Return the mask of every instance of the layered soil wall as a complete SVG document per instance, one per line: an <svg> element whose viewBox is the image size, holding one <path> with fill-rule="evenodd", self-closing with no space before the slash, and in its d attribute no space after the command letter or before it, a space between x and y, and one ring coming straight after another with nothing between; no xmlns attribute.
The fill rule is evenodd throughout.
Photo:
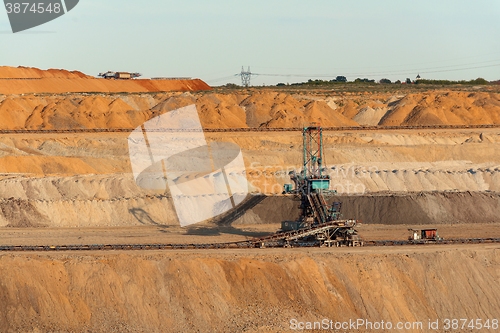
<svg viewBox="0 0 500 333"><path fill-rule="evenodd" d="M38 198L28 197L18 188L22 198L7 197L0 200L0 226L19 227L100 227L149 225L174 226L179 224L173 203L168 194L158 194L152 195L138 192L125 188L112 187L119 184L108 181L105 188L98 185L93 188L78 188L78 183L70 184L72 192L57 192L64 190L64 185L56 183L46 191L52 191L52 198ZM357 219L366 224L409 224L413 225L463 223L500 223L500 194L491 192L421 192L398 194L373 194L335 197L327 200L342 202L344 218ZM247 211L232 223L239 224L260 224L279 223L285 220L294 220L298 217L300 202L289 197L271 196ZM26 182L29 191L35 191L37 185ZM108 196L114 192L123 196Z"/></svg>
<svg viewBox="0 0 500 333"><path fill-rule="evenodd" d="M278 332L291 331L291 321L311 322L324 320L345 321L361 319L380 322L421 322L423 326L407 332L429 332L428 322L448 318L497 319L500 306L500 290L496 287L500 281L500 250L497 245L489 248L475 246L463 247L418 248L388 248L370 252L364 249L348 250L289 250L279 253L274 250L230 251L218 252L108 253L104 255L76 254L4 254L0 256L0 331L5 332L187 332ZM362 327L359 331L370 332Z"/></svg>

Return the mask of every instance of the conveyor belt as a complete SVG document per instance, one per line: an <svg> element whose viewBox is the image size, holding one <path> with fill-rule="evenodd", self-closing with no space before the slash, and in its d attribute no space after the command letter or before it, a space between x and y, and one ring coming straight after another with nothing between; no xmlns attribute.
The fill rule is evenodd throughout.
<svg viewBox="0 0 500 333"><path fill-rule="evenodd" d="M335 131L339 132L346 131L368 131L391 130L415 130L438 129L447 129L451 130L456 129L477 129L500 128L500 125L496 124L487 124L485 125L430 125L408 126L354 126L332 127L323 127L323 131ZM93 129L77 128L75 129L50 129L34 130L26 129L4 130L0 130L0 134L65 134L88 133L112 133L131 132L135 129L129 128L97 128ZM295 127L291 127L287 128L231 128L213 129L207 128L202 131L206 132L286 132L302 132L303 128ZM190 132L193 130L171 129L152 129L148 132Z"/></svg>
<svg viewBox="0 0 500 333"><path fill-rule="evenodd" d="M283 247L286 241L296 241L293 246L306 247L317 246L317 243L311 242L301 242L300 239L307 236L313 235L317 232L321 232L330 228L338 228L338 226L332 225L324 225L319 227L291 232L275 234L262 238L238 242L216 243L194 244L187 243L183 244L161 244L157 243L151 244L90 244L68 245L56 245L52 246L44 245L37 246L25 245L0 245L0 252L27 252L50 251L101 251L124 250L165 250L188 249L227 249L250 248L263 247L267 248L274 247ZM419 245L423 246L428 245L465 244L500 243L500 238L465 238L463 239L423 240L364 240L364 246L402 246Z"/></svg>

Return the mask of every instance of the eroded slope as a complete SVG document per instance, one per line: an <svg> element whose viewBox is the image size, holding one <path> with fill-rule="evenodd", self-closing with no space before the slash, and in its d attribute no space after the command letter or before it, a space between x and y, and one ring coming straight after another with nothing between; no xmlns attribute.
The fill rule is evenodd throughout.
<svg viewBox="0 0 500 333"><path fill-rule="evenodd" d="M60 254L46 255L12 254L0 256L0 329L4 332L74 331L113 332L184 332L188 331L211 332L277 332L290 331L290 320L317 321L327 318L336 321L363 319L372 321L421 322L426 326L429 320L449 318L497 318L500 305L500 292L497 287L500 277L500 249L496 246L442 247L432 248L391 248L374 251L365 249L328 251L316 250L280 252L257 250L241 252L131 253L96 255L85 254L77 255ZM424 327L409 332L427 331Z"/></svg>

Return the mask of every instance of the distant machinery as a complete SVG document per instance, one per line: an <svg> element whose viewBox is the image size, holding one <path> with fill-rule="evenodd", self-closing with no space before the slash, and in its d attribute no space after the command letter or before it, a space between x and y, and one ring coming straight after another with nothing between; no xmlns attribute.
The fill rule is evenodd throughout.
<svg viewBox="0 0 500 333"><path fill-rule="evenodd" d="M107 79L133 79L142 76L142 74L138 73L123 72L119 72L107 71L108 72L99 73L98 76Z"/></svg>
<svg viewBox="0 0 500 333"><path fill-rule="evenodd" d="M433 241L444 240L439 235L437 231L437 229L433 228L431 229L407 229L410 233L408 240L413 241L423 240L424 241Z"/></svg>

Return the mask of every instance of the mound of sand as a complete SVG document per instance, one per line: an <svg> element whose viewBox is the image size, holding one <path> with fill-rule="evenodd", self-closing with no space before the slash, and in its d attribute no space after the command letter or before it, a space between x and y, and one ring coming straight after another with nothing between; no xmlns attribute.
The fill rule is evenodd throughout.
<svg viewBox="0 0 500 333"><path fill-rule="evenodd" d="M245 110L238 104L241 102L241 96L226 95L218 94L207 94L194 99L198 109L200 120L205 128L245 128L247 127Z"/></svg>
<svg viewBox="0 0 500 333"><path fill-rule="evenodd" d="M192 104L196 104L201 122L205 128L288 127L299 127L315 122L325 126L357 126L356 122L344 116L339 112L330 108L324 101L308 101L298 100L287 94L263 93L247 96L243 95L207 94L194 95L187 93L157 93L159 94L129 95L99 95L77 94L58 96L10 96L0 102L0 115L3 120L0 125L0 129L62 129L85 128L135 128L154 116Z"/></svg>
<svg viewBox="0 0 500 333"><path fill-rule="evenodd" d="M0 66L0 79L30 79L53 78L75 79L82 78L93 78L79 71L69 71L61 69L55 69L41 70L37 68L27 67L16 67Z"/></svg>
<svg viewBox="0 0 500 333"><path fill-rule="evenodd" d="M287 94L272 92L257 92L248 97L240 105L245 109L246 115L246 121L249 127L278 127L273 125L283 125L292 123L297 124L303 121L304 106L298 100Z"/></svg>
<svg viewBox="0 0 500 333"><path fill-rule="evenodd" d="M394 103L394 107L381 119L379 125L438 125L442 124L451 125L484 124L500 124L500 94L479 92L477 93L463 92L432 92L421 94L409 94L396 103Z"/></svg>
<svg viewBox="0 0 500 333"><path fill-rule="evenodd" d="M305 106L305 119L307 123L316 122L326 127L358 126L357 122L346 117L337 111L333 111L330 106L326 103L322 101L312 101Z"/></svg>
<svg viewBox="0 0 500 333"><path fill-rule="evenodd" d="M0 97L0 115L5 121L0 125L0 129L45 128L119 128L132 128L156 114L170 111L193 103L197 105L203 125L207 128L240 128L251 127L260 128L301 127L314 122L326 127L369 125L395 126L402 125L435 125L500 124L500 94L493 92L440 91L433 90L407 94L371 93L316 93L312 96L305 93L293 94L265 89L254 89L224 93L184 95L174 94L140 95L141 92L195 91L211 89L208 85L199 79L187 80L108 80L95 78L79 72L53 69L45 70L22 67L0 67L0 94L8 96ZM79 92L126 93L118 97L104 95L96 97L67 94ZM65 94L51 97L29 96L12 96L7 95L38 93Z"/></svg>
<svg viewBox="0 0 500 333"><path fill-rule="evenodd" d="M353 120L357 122L360 125L370 126L374 126L378 125L383 116L386 114L387 110L386 108L380 108L374 109L368 106L363 108L353 117Z"/></svg>
<svg viewBox="0 0 500 333"><path fill-rule="evenodd" d="M8 67L0 67L0 94L52 93L98 92L126 92L130 93L141 92L180 91L189 91L210 90L211 88L206 83L199 79L152 80L146 79L122 80L109 80L88 76L80 72L53 69L47 70L41 70L34 68L30 68L20 67L16 68Z"/></svg>
<svg viewBox="0 0 500 333"><path fill-rule="evenodd" d="M134 128L157 115L192 104L196 104L202 124L206 128L281 128L300 127L318 123L324 127L335 127L369 125L396 126L401 125L431 125L500 124L500 94L480 92L426 92L401 96L366 95L334 97L330 96L310 96L263 90L246 91L226 93L167 92L163 93L74 94L52 95L14 95L0 96L0 129L62 129L85 128ZM82 79L52 78L44 78L33 80L0 80L0 92L3 83L10 82L9 89L16 85L30 85L34 82L54 80L54 90L68 88L57 80L68 80L81 87L89 84L99 91L148 91L205 89L209 86L191 86L197 80L150 80L109 80L89 78Z"/></svg>

